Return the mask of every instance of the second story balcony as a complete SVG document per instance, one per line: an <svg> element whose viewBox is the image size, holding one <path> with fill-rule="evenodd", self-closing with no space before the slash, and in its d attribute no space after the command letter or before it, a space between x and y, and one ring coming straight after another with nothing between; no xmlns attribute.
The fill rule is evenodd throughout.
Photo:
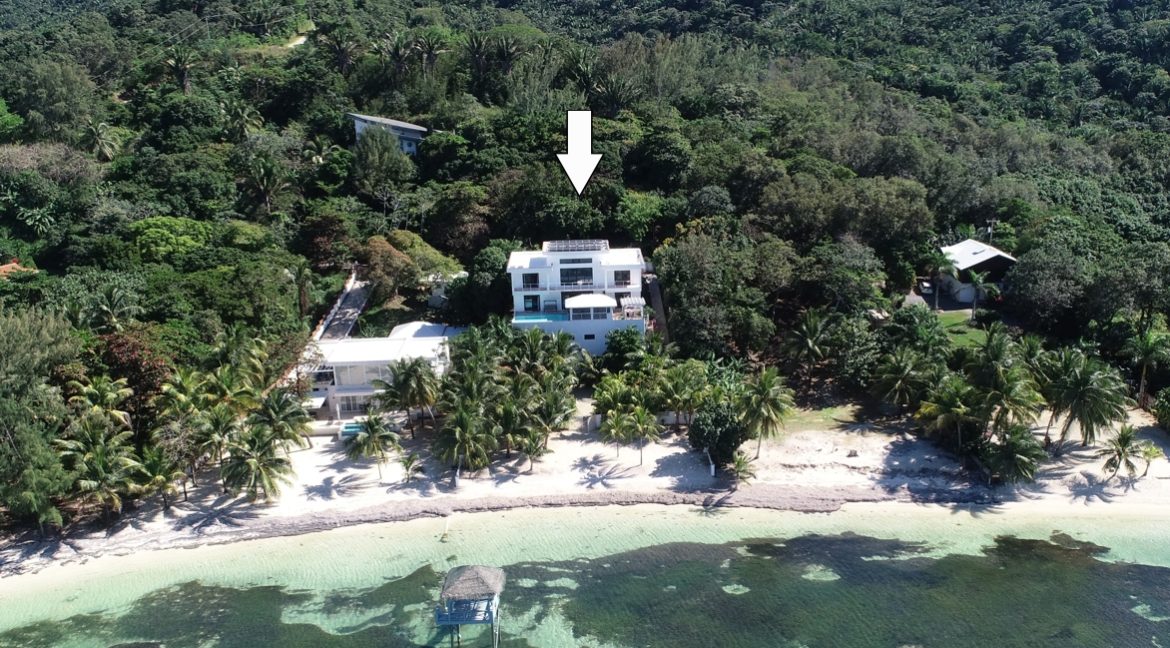
<svg viewBox="0 0 1170 648"><path fill-rule="evenodd" d="M634 285L629 279L612 281L583 280L566 283L525 283L520 286L513 286L513 292L535 292L558 291L591 290L598 290L628 288Z"/></svg>

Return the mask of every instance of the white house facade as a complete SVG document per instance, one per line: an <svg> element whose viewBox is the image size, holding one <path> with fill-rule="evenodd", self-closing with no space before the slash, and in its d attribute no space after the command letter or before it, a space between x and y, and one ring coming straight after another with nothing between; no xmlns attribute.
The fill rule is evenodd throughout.
<svg viewBox="0 0 1170 648"><path fill-rule="evenodd" d="M962 303L972 303L976 296L976 290L971 281L971 272L977 272L983 275L986 283L999 285L1008 271L1016 264L1016 258L988 244L972 239L968 239L959 243L941 248L942 252L949 258L956 271L951 275L944 275L940 288L945 290L955 300ZM986 295L978 295L981 299Z"/></svg>
<svg viewBox="0 0 1170 648"><path fill-rule="evenodd" d="M349 338L319 343L322 359L314 374L314 385L310 400L313 406L330 419L338 420L366 414L377 391L373 384L374 380L392 381L393 377L387 365L398 360L420 358L427 359L437 374L441 375L447 371L449 364L447 340L463 330L444 325L418 321L400 325L394 328L389 336L378 338Z"/></svg>
<svg viewBox="0 0 1170 648"><path fill-rule="evenodd" d="M515 251L510 256L506 267L510 275L514 306L513 326L517 328L539 328L548 332L564 332L571 335L579 346L595 355L604 352L606 335L611 331L632 327L645 333L645 302L642 296L642 276L645 264L641 251L636 248L611 248L606 240L545 241L539 251Z"/></svg>
<svg viewBox="0 0 1170 648"><path fill-rule="evenodd" d="M408 155L416 155L419 144L428 132L427 128L415 124L387 118L351 113L346 114L354 121L356 139L360 139L367 128L377 128L388 131L397 136L401 151Z"/></svg>

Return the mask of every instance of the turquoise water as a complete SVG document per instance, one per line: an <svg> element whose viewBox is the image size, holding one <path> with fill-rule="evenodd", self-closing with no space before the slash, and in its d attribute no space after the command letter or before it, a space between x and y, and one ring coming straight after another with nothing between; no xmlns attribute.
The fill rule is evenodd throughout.
<svg viewBox="0 0 1170 648"><path fill-rule="evenodd" d="M0 646L445 646L445 636L432 628L431 613L443 572L454 564L480 562L504 566L509 579L503 598L503 646L602 646L981 647L1170 647L1170 556L1161 537L1165 520L1140 517L1119 521L1134 529L1117 529L1118 519L1057 519L1069 532L1055 531L1044 521L1014 523L1001 517L916 509L898 517L875 511L816 516L748 511L711 512L685 507L634 507L473 514L220 546L103 559L0 580ZM465 630L464 645L489 645L486 633ZM1116 548L1086 542L1088 534L1115 542ZM1018 536L999 533L1015 525Z"/></svg>
<svg viewBox="0 0 1170 648"><path fill-rule="evenodd" d="M530 322L555 321L568 321L568 314L560 313L516 313L514 316L514 321Z"/></svg>

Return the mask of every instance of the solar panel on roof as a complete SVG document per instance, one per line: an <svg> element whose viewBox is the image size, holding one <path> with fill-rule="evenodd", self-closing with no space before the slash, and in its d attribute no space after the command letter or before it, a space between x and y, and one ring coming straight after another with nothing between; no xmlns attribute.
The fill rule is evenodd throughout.
<svg viewBox="0 0 1170 648"><path fill-rule="evenodd" d="M549 252L570 252L593 251L609 251L609 244L607 240L561 240L559 241L548 241L544 243L544 251Z"/></svg>

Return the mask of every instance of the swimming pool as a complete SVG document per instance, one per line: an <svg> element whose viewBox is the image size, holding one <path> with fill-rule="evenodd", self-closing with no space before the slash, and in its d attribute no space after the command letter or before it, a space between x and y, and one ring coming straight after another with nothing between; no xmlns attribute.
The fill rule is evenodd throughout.
<svg viewBox="0 0 1170 648"><path fill-rule="evenodd" d="M568 321L568 315L563 313L518 313L514 315L514 321L527 322L554 321Z"/></svg>

